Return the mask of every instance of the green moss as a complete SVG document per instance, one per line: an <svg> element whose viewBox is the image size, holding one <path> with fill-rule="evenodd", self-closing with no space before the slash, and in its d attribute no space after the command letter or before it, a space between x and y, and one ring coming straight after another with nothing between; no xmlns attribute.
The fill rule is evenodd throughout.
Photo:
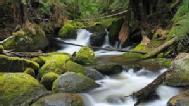
<svg viewBox="0 0 189 106"><path fill-rule="evenodd" d="M1 44L0 46L0 53L2 53L4 49L4 48Z"/></svg>
<svg viewBox="0 0 189 106"><path fill-rule="evenodd" d="M17 105L22 106L26 106L30 104L33 100L35 100L41 96L45 94L46 91L42 85L40 85L38 81L31 76L27 74L21 73L0 73L0 101L1 105L6 106L15 106Z"/></svg>
<svg viewBox="0 0 189 106"><path fill-rule="evenodd" d="M35 77L35 71L31 68L26 68L24 72L25 73L30 75L34 77Z"/></svg>
<svg viewBox="0 0 189 106"><path fill-rule="evenodd" d="M26 51L34 51L38 50L43 49L48 45L48 41L45 35L45 33L40 26L39 26L35 24L29 24L28 26L24 26L22 29L18 31L13 33L13 35L3 41L3 46L6 50L19 51L23 52Z"/></svg>
<svg viewBox="0 0 189 106"><path fill-rule="evenodd" d="M39 77L41 77L45 74L49 72L53 72L57 74L62 74L68 71L70 71L84 73L84 68L78 64L75 63L71 61L71 59L69 55L62 53L52 53L47 56L42 56L41 58L45 60L45 64L41 67L39 74Z"/></svg>
<svg viewBox="0 0 189 106"><path fill-rule="evenodd" d="M76 30L79 29L81 29L85 27L83 23L75 21L70 20L65 22L63 27L61 28L59 32L59 36L62 38L68 38L72 37L76 34Z"/></svg>
<svg viewBox="0 0 189 106"><path fill-rule="evenodd" d="M128 52L123 54L124 58L128 60L129 61L139 60L145 57L143 56L145 55L138 53L134 53Z"/></svg>
<svg viewBox="0 0 189 106"><path fill-rule="evenodd" d="M39 65L35 62L25 59L16 57L9 57L4 55L0 55L0 67L1 65L0 70L2 72L22 72L27 68L31 68L35 70L38 70L39 69Z"/></svg>
<svg viewBox="0 0 189 106"><path fill-rule="evenodd" d="M57 79L59 75L53 72L50 72L46 74L42 77L40 82L49 90L52 90L52 86L53 82Z"/></svg>
<svg viewBox="0 0 189 106"><path fill-rule="evenodd" d="M87 47L82 47L76 54L76 61L82 64L91 64L95 63L95 54L93 50Z"/></svg>
<svg viewBox="0 0 189 106"><path fill-rule="evenodd" d="M146 45L140 44L139 44L132 50L135 51L147 51L147 49L148 49Z"/></svg>
<svg viewBox="0 0 189 106"><path fill-rule="evenodd" d="M31 59L33 61L39 64L40 67L44 65L45 64L45 60L44 60L40 57L35 57Z"/></svg>

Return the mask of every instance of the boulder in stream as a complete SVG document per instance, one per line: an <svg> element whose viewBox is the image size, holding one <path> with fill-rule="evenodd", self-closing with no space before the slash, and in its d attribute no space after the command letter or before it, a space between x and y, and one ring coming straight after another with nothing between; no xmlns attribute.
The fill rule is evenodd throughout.
<svg viewBox="0 0 189 106"><path fill-rule="evenodd" d="M94 80L99 80L104 78L102 77L104 77L102 73L101 73L95 69L91 68L87 68L86 71L86 76Z"/></svg>
<svg viewBox="0 0 189 106"><path fill-rule="evenodd" d="M105 40L105 37L107 33L104 31L105 32L100 32L96 33L98 32L92 34L90 38L90 45L94 46L98 46L99 47L103 45Z"/></svg>
<svg viewBox="0 0 189 106"><path fill-rule="evenodd" d="M95 83L95 81L83 75L83 74L71 72L66 72L68 73L62 74L58 79L57 78L53 84L53 91L58 92L76 93L81 93L86 92L96 87L98 87L98 85L99 84Z"/></svg>
<svg viewBox="0 0 189 106"><path fill-rule="evenodd" d="M65 73L66 72L73 72L85 74L85 68L80 65L76 63L71 60L71 56L67 55L69 54L59 53L51 53L47 56L43 56L41 57L45 62L45 63L41 68L39 72L39 76L40 78L44 75L49 72L53 72L60 75Z"/></svg>
<svg viewBox="0 0 189 106"><path fill-rule="evenodd" d="M84 104L81 96L77 94L63 93L56 93L58 94L54 94L40 98L37 102L34 103L30 106L84 106Z"/></svg>
<svg viewBox="0 0 189 106"><path fill-rule="evenodd" d="M76 61L81 64L94 64L95 62L95 55L94 51L90 48L86 47L82 47L76 54Z"/></svg>
<svg viewBox="0 0 189 106"><path fill-rule="evenodd" d="M123 68L121 65L112 63L107 63L109 64L97 64L95 67L95 69L103 74L108 75L117 74L121 72L122 72Z"/></svg>
<svg viewBox="0 0 189 106"><path fill-rule="evenodd" d="M186 91L178 95L173 97L168 101L167 106L189 106L189 91Z"/></svg>
<svg viewBox="0 0 189 106"><path fill-rule="evenodd" d="M170 86L182 87L189 86L189 76L188 78L189 74L189 54L187 53L182 53L178 55L173 62L172 65L173 72L168 74L167 73L166 80L166 84Z"/></svg>
<svg viewBox="0 0 189 106"><path fill-rule="evenodd" d="M30 103L36 100L40 97L47 94L48 93L46 89L35 79L31 76L27 74L21 73L0 73L0 104L4 106L29 106Z"/></svg>

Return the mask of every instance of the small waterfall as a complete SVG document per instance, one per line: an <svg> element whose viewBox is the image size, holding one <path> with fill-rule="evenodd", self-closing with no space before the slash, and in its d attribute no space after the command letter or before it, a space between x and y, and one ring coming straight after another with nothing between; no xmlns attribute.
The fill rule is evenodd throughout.
<svg viewBox="0 0 189 106"><path fill-rule="evenodd" d="M77 44L85 46L89 45L90 37L92 33L91 33L85 29L81 29L77 31L77 38L75 39L71 39L65 40L65 42L70 43ZM63 48L60 50L58 51L61 52L65 52L71 54L73 54L75 52L80 51L78 50L82 47L77 46L69 45L62 44Z"/></svg>
<svg viewBox="0 0 189 106"><path fill-rule="evenodd" d="M110 47L111 47L110 41L109 38L109 33L106 28L105 32L106 30L106 34L103 46L102 45L103 48Z"/></svg>

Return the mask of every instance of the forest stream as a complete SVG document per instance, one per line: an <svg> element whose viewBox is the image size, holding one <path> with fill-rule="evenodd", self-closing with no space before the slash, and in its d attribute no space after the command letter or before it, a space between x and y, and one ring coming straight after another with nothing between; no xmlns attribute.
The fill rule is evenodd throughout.
<svg viewBox="0 0 189 106"><path fill-rule="evenodd" d="M105 76L102 80L97 80L96 82L101 85L100 86L100 87L90 91L91 92L81 94L84 99L85 105L88 106L133 106L136 102L136 100L131 97L126 97L129 96L133 93L143 88L150 83L158 76L164 72L168 69L161 66L156 66L159 68L153 69L154 71L150 70L147 65L139 68L141 69L136 70L133 68L127 67L126 63L121 73L109 76ZM151 98L153 100L150 100L144 103L139 104L138 106L166 106L169 99L174 96L178 94L182 91L180 88L176 88L163 85L162 85L157 88L155 96ZM124 52L111 51L113 52L102 50L98 50L94 52L98 58L98 62L107 62L105 63L112 62L117 62L120 64L124 63L119 59L115 61L110 59L118 57ZM76 44L80 44L86 46L90 45L89 44L90 37L91 33L85 29L81 29L77 31L77 38L75 39L69 39L64 41L66 42ZM65 52L71 54L80 50L81 47L77 46L69 45L65 46L63 43L62 49L58 50L58 52ZM110 45L108 36L106 35L102 48L107 47L111 47L113 46ZM115 47L119 47L118 44L112 47ZM156 63L151 63L151 65L153 64L154 65ZM129 50L129 47L125 48ZM59 45L61 46L61 42ZM62 39L57 39L60 40Z"/></svg>

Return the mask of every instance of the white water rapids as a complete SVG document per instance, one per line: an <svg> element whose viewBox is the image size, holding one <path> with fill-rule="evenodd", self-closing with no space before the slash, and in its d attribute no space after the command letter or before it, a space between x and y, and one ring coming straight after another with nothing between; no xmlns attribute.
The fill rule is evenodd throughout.
<svg viewBox="0 0 189 106"><path fill-rule="evenodd" d="M81 95L84 97L85 105L88 106L134 106L134 105L136 101L131 98L126 98L125 96L131 95L133 93L141 89L151 82L159 75L163 72L167 70L165 69L159 70L159 73L154 73L150 71L145 69L141 69L140 71L136 72L135 73L133 69L126 69L129 71L123 70L123 72L117 75L109 77L110 76L107 76L103 79L96 82L102 85L100 87L93 90L88 93ZM139 104L138 106L166 106L168 100L173 96L177 95L180 91L179 89L161 85L156 91L159 98L148 102ZM78 30L77 37L76 39L70 39L65 41L65 42L77 44L86 46L89 45L91 33L84 29L80 29L82 30ZM63 48L58 52L66 52L71 54L78 51L81 47L69 45L64 45L63 43ZM110 51L100 50L95 52L96 56L113 55L119 55L123 53L115 51ZM103 47L112 47L110 45L108 36L106 36ZM116 47L119 45L115 45Z"/></svg>

